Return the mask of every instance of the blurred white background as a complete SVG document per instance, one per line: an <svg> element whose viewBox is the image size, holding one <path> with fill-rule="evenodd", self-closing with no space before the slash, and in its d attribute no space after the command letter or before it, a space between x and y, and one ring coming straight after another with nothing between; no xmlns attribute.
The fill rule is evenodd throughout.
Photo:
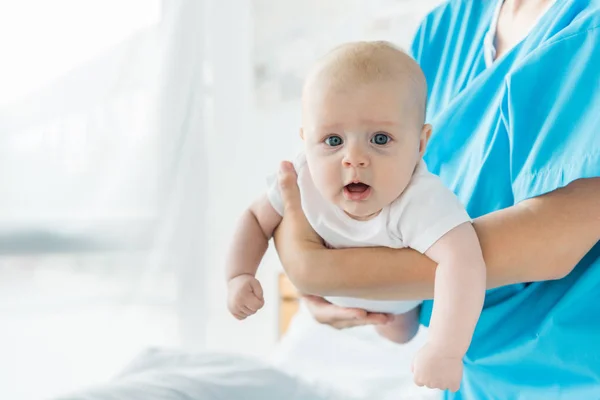
<svg viewBox="0 0 600 400"><path fill-rule="evenodd" d="M298 135L300 111L299 97L303 76L310 64L331 47L349 40L386 39L407 48L420 19L441 0L253 0L0 0L0 398L13 400L46 398L110 378L141 350L151 345L222 351L266 356L277 343L277 257L271 250L258 275L265 289L267 305L260 313L241 324L226 313L223 274L224 255L238 215L264 188L265 176L275 171L280 160L293 156L301 144Z"/></svg>

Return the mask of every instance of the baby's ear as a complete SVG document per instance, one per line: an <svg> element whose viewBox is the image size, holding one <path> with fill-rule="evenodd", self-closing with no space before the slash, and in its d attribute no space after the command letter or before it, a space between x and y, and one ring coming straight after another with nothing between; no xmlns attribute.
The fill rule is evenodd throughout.
<svg viewBox="0 0 600 400"><path fill-rule="evenodd" d="M419 152L421 157L422 157L425 151L432 132L432 126L429 124L425 124L422 129L421 131L419 145Z"/></svg>
<svg viewBox="0 0 600 400"><path fill-rule="evenodd" d="M299 132L300 136L301 139L304 140L304 137L303 128L300 128Z"/></svg>

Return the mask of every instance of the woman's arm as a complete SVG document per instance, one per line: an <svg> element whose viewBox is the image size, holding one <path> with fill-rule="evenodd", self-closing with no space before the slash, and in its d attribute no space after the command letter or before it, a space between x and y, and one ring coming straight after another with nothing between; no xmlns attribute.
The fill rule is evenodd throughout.
<svg viewBox="0 0 600 400"><path fill-rule="evenodd" d="M515 283L559 279L567 275L582 258L600 239L600 178L590 178L575 181L565 187L539 197L526 200L514 206L482 216L473 222L480 242L487 268L487 287L492 288ZM373 299L432 299L436 264L425 256L411 249L367 248L355 248L339 250L327 249L308 223L301 210L295 172L289 163L283 163L280 179L285 206L285 216L275 234L275 244L285 270L293 283L303 292L321 296L349 296Z"/></svg>

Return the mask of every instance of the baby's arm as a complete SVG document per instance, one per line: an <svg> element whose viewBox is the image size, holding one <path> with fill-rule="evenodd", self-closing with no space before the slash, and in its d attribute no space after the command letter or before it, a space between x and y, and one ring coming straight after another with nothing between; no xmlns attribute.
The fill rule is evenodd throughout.
<svg viewBox="0 0 600 400"><path fill-rule="evenodd" d="M478 239L471 223L463 223L450 231L437 241L425 254L439 264L436 271L434 294L434 305L430 324L428 342L416 357L414 365L416 382L431 387L447 387L454 391L458 390L462 373L462 359L469 348L473 333L482 309L485 295L486 269ZM417 376L419 371L425 371L429 369L434 370L436 382L425 382L425 376Z"/></svg>
<svg viewBox="0 0 600 400"><path fill-rule="evenodd" d="M465 355L469 347L473 333L483 307L483 303L485 295L486 269L478 239L471 223L464 223L455 228L438 240L425 254L437 263L434 294L434 304L429 331L429 343L444 350L445 353L461 357Z"/></svg>
<svg viewBox="0 0 600 400"><path fill-rule="evenodd" d="M264 303L262 289L259 283L255 278L256 271L268 247L268 243L282 218L272 206L265 194L246 210L241 217L234 235L232 244L229 253L226 268L226 277L228 284L228 307L231 313L238 319L243 319L259 310Z"/></svg>

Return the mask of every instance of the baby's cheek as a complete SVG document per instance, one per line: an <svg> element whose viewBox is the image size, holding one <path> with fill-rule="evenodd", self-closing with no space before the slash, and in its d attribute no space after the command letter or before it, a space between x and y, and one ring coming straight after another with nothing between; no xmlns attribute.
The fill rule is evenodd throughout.
<svg viewBox="0 0 600 400"><path fill-rule="evenodd" d="M390 173L383 177L382 178L383 180L380 186L383 190L383 197L385 197L385 201L389 201L390 202L394 200L399 196L400 196L407 186L409 182L412 175L410 172L397 170L396 173Z"/></svg>
<svg viewBox="0 0 600 400"><path fill-rule="evenodd" d="M339 174L332 173L331 169L325 168L320 168L314 175L313 173L313 178L320 189L325 191L330 192L339 186Z"/></svg>
<svg viewBox="0 0 600 400"><path fill-rule="evenodd" d="M333 190L333 186L330 181L326 176L322 174L318 175L313 174L312 178L315 186L317 190L324 199L328 201L334 201L335 194Z"/></svg>

